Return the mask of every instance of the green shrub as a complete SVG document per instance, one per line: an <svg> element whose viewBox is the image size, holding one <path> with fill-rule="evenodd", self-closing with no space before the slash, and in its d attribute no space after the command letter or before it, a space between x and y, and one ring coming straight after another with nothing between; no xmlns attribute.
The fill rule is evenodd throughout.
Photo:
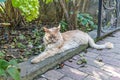
<svg viewBox="0 0 120 80"><path fill-rule="evenodd" d="M1 59L0 60L0 77L3 77L7 79L8 77L9 76L13 78L15 80L20 80L20 73L18 69L17 62L14 60L10 60L9 62L5 60Z"/></svg>
<svg viewBox="0 0 120 80"><path fill-rule="evenodd" d="M93 18L93 17L88 14L84 13L79 13L77 16L78 21L78 25L80 29L82 29L87 32L97 28L97 25L94 23Z"/></svg>
<svg viewBox="0 0 120 80"><path fill-rule="evenodd" d="M62 20L60 23L61 27L61 32L64 32L68 30L68 24L64 21L66 20Z"/></svg>
<svg viewBox="0 0 120 80"><path fill-rule="evenodd" d="M20 9L22 13L22 14L26 19L27 21L31 21L38 17L39 13L39 1L37 0L12 0L12 5L16 8Z"/></svg>
<svg viewBox="0 0 120 80"><path fill-rule="evenodd" d="M0 2L5 2L7 0L0 0Z"/></svg>
<svg viewBox="0 0 120 80"><path fill-rule="evenodd" d="M19 25L22 25L24 20L22 16L21 15L20 11L19 10L14 8L12 5L11 0L7 0L4 2L0 2L0 23L10 23L11 27L15 27Z"/></svg>
<svg viewBox="0 0 120 80"><path fill-rule="evenodd" d="M86 32L90 31L97 28L97 26L94 22L93 17L88 14L84 13L79 13L78 15L77 13L77 17L78 25L80 27L76 27L79 29ZM62 20L60 23L61 27L61 31L64 32L68 30L68 22L67 24L65 20Z"/></svg>

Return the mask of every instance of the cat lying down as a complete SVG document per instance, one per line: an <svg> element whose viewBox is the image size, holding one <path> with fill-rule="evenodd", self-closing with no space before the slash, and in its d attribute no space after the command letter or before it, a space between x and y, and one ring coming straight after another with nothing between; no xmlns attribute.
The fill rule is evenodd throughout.
<svg viewBox="0 0 120 80"><path fill-rule="evenodd" d="M78 45L88 44L92 47L97 49L112 48L114 47L112 43L108 42L104 44L100 45L95 44L94 40L86 33L79 30L73 30L62 33L60 31L60 25L57 27L56 27L48 29L44 27L45 34L43 39L45 47L46 47L45 51L40 54L36 57L31 60L31 63L37 63L51 56L53 56L58 53L63 52L66 50L74 48L80 46Z"/></svg>

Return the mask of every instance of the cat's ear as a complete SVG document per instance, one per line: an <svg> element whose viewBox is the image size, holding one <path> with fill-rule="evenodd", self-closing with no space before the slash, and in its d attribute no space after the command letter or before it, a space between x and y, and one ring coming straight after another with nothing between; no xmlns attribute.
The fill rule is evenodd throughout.
<svg viewBox="0 0 120 80"><path fill-rule="evenodd" d="M57 26L58 31L60 31L61 25L59 24L58 28Z"/></svg>
<svg viewBox="0 0 120 80"><path fill-rule="evenodd" d="M55 32L59 32L60 30L60 23L59 26L56 28Z"/></svg>
<svg viewBox="0 0 120 80"><path fill-rule="evenodd" d="M45 27L43 27L43 29L45 32L49 32L49 29Z"/></svg>

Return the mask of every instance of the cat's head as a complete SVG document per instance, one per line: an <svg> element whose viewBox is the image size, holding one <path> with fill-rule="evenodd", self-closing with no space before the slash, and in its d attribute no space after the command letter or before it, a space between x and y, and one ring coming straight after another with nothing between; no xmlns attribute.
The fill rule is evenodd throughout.
<svg viewBox="0 0 120 80"><path fill-rule="evenodd" d="M45 32L45 37L44 35L45 42L46 40L48 44L50 44L58 42L58 41L61 37L60 28L60 26L56 27L54 27L49 29L45 27L43 28Z"/></svg>

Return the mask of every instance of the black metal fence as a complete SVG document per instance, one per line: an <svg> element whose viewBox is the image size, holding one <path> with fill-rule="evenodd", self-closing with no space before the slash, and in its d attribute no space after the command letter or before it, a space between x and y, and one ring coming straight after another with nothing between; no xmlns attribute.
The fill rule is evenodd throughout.
<svg viewBox="0 0 120 80"><path fill-rule="evenodd" d="M118 29L119 25L120 17L120 0L99 0L99 7L98 20L98 24L97 37L100 37L101 35L102 34L112 31L116 29Z"/></svg>

